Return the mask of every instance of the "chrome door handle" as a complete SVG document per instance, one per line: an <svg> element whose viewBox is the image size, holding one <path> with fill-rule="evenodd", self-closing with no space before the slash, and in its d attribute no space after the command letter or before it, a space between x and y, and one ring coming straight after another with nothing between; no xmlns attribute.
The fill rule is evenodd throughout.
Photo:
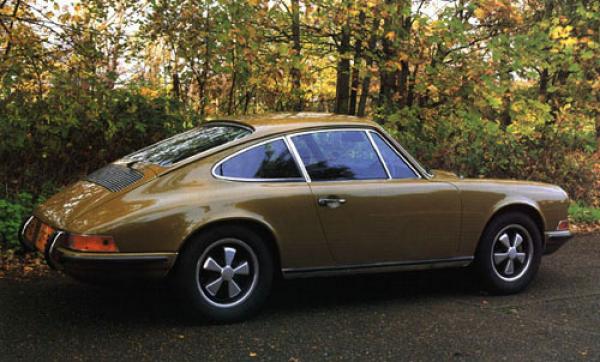
<svg viewBox="0 0 600 362"><path fill-rule="evenodd" d="M342 198L329 197L325 197L323 198L319 198L318 201L318 205L321 206L332 208L336 208L346 203L346 199Z"/></svg>

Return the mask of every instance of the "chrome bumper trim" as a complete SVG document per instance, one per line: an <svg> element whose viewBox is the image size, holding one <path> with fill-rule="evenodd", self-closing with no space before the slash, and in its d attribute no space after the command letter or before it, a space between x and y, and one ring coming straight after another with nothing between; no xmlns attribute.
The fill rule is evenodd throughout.
<svg viewBox="0 0 600 362"><path fill-rule="evenodd" d="M60 254L60 260L69 261L79 261L83 262L87 261L94 262L113 262L117 263L142 262L167 262L173 260L177 257L178 253L174 252L175 253L93 253L79 252L61 247L57 247L56 252Z"/></svg>
<svg viewBox="0 0 600 362"><path fill-rule="evenodd" d="M564 245L567 241L573 237L573 234L568 230L563 230L559 231L551 231L545 232L545 236L544 255L548 255L555 252Z"/></svg>
<svg viewBox="0 0 600 362"><path fill-rule="evenodd" d="M20 231L19 234L19 240L24 249L28 251L34 251L35 247L29 244L26 240L25 235L25 231L34 218L34 216L30 216L25 222L22 226Z"/></svg>
<svg viewBox="0 0 600 362"><path fill-rule="evenodd" d="M562 230L560 231L549 231L545 232L546 237L552 239L560 239L564 238L567 239L572 237L574 235L568 230Z"/></svg>

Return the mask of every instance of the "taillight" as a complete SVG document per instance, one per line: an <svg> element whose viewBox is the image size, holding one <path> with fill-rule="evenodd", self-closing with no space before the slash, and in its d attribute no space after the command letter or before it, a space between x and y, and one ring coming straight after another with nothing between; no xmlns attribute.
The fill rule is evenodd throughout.
<svg viewBox="0 0 600 362"><path fill-rule="evenodd" d="M567 219L563 220L561 220L558 224L557 228L555 229L558 231L569 230L569 220Z"/></svg>
<svg viewBox="0 0 600 362"><path fill-rule="evenodd" d="M67 245L71 249L80 251L91 252L118 252L117 246L113 238L109 236L91 235L79 235L73 234L69 236Z"/></svg>

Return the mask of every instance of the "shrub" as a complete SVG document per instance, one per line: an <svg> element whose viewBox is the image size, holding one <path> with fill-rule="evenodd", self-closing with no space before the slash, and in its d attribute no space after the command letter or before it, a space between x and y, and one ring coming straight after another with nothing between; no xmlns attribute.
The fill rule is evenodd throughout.
<svg viewBox="0 0 600 362"><path fill-rule="evenodd" d="M72 181L89 172L130 152L191 127L198 120L178 102L160 94L145 95L144 88L130 88L85 90L64 80L55 80L55 84L43 98L24 97L7 102L0 102L0 137L3 141L0 145L0 180L3 184L2 189L8 197L24 190L37 194L41 192L41 186L46 183L62 185Z"/></svg>
<svg viewBox="0 0 600 362"><path fill-rule="evenodd" d="M460 108L443 107L436 109L421 109L414 107L401 110L385 118L385 126L404 146L428 167L450 170L466 177L489 177L534 180L557 184L564 188L572 198L593 204L596 198L597 173L593 172L595 143L594 123L593 119L574 117L557 117L561 121L553 122L544 117L527 121L516 118L512 124L505 128L495 121L487 119L475 110Z"/></svg>
<svg viewBox="0 0 600 362"><path fill-rule="evenodd" d="M576 223L585 223L589 224L593 223L600 222L600 208L590 207L580 202L572 202L569 208L569 215L572 221Z"/></svg>
<svg viewBox="0 0 600 362"><path fill-rule="evenodd" d="M19 247L18 234L24 220L31 215L34 206L45 199L41 197L34 198L31 194L24 192L18 194L16 200L0 199L0 240L2 243L10 248Z"/></svg>

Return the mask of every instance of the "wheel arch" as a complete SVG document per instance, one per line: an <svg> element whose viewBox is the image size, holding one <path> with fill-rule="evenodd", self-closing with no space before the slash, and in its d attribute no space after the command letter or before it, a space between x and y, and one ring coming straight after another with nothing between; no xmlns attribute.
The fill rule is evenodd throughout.
<svg viewBox="0 0 600 362"><path fill-rule="evenodd" d="M195 236L215 228L225 228L229 226L237 226L246 228L258 234L265 242L272 253L275 272L281 274L281 255L278 241L272 228L265 223L255 219L244 217L235 217L233 218L229 218L214 220L206 223L197 228L186 237L181 244L178 251L178 254L182 253L188 245L190 245ZM176 268L179 259L179 254L174 265Z"/></svg>
<svg viewBox="0 0 600 362"><path fill-rule="evenodd" d="M486 222L485 225L480 234L478 242L478 248L480 244L483 235L491 222L496 218L501 215L513 212L521 213L530 217L536 225L540 234L542 241L542 245L544 242L545 220L542 213L538 207L534 204L520 201L520 202L505 203L497 206Z"/></svg>

